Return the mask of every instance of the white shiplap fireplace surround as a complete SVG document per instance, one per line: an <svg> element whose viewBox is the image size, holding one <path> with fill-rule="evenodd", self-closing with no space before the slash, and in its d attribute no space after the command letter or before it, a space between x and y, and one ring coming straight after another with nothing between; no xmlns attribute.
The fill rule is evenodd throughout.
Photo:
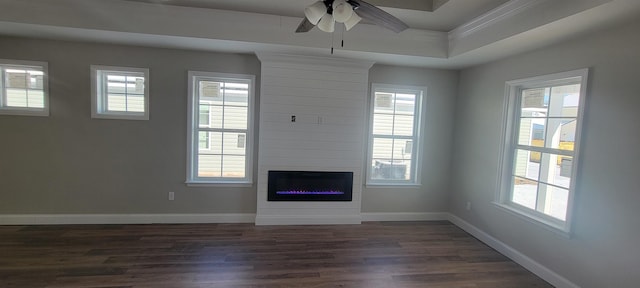
<svg viewBox="0 0 640 288"><path fill-rule="evenodd" d="M368 81L368 72L374 62L348 60L340 58L258 53L261 64L260 127L257 190L257 210L255 224L260 225L324 224L361 224L361 201L365 148ZM267 201L268 170L309 171L330 171L353 172L353 193L352 201L345 202L327 201ZM294 115L296 122L291 122Z"/></svg>

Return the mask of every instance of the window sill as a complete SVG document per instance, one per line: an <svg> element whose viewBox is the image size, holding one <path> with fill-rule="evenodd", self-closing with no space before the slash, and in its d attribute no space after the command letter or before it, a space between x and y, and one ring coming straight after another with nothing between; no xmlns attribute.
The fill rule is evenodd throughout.
<svg viewBox="0 0 640 288"><path fill-rule="evenodd" d="M129 114L121 113L94 113L93 115L92 113L92 118L97 119L103 119L124 120L149 120L149 116L148 114L140 113L133 113Z"/></svg>
<svg viewBox="0 0 640 288"><path fill-rule="evenodd" d="M231 181L227 182L215 182L195 181L186 181L185 184L189 187L252 187L254 183L250 182L240 182L242 181L234 182Z"/></svg>
<svg viewBox="0 0 640 288"><path fill-rule="evenodd" d="M524 220L537 225L547 230L569 239L571 238L571 234L569 230L566 226L550 221L533 213L528 212L513 206L507 204L496 202L492 203L500 209L516 216Z"/></svg>
<svg viewBox="0 0 640 288"><path fill-rule="evenodd" d="M367 188L419 188L423 185L420 184L412 183L369 183L365 184L366 189Z"/></svg>
<svg viewBox="0 0 640 288"><path fill-rule="evenodd" d="M24 116L41 116L45 117L49 116L49 110L46 108L42 109L26 108L17 108L4 107L0 108L0 115Z"/></svg>

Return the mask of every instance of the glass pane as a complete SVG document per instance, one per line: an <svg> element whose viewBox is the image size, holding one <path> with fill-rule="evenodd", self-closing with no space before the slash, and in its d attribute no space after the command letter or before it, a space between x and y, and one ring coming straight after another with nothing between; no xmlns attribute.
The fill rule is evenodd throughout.
<svg viewBox="0 0 640 288"><path fill-rule="evenodd" d="M374 100L374 112L392 112L393 110L393 98L394 94L390 93L388 93L376 92Z"/></svg>
<svg viewBox="0 0 640 288"><path fill-rule="evenodd" d="M13 107L27 107L27 91L24 89L11 88L7 88L6 91L7 95L6 102L6 106Z"/></svg>
<svg viewBox="0 0 640 288"><path fill-rule="evenodd" d="M31 90L43 90L44 88L44 73L40 71L32 71L27 71L30 75L30 81L29 85L28 85Z"/></svg>
<svg viewBox="0 0 640 288"><path fill-rule="evenodd" d="M198 134L199 138L198 141L199 139L199 150L209 149L210 147L210 141L209 137L210 137L209 133L204 131L200 131Z"/></svg>
<svg viewBox="0 0 640 288"><path fill-rule="evenodd" d="M107 111L126 111L126 102L127 100L125 95L119 94L109 94L107 97Z"/></svg>
<svg viewBox="0 0 640 288"><path fill-rule="evenodd" d="M530 152L532 151L518 149L515 156L514 163L514 169L513 174L523 178L527 178L538 181L539 168L540 164L539 163L539 153L537 153L538 157L537 159L531 159L535 152Z"/></svg>
<svg viewBox="0 0 640 288"><path fill-rule="evenodd" d="M518 144L523 145L539 147L544 147L545 131L546 119L542 118L520 118L520 127L518 133Z"/></svg>
<svg viewBox="0 0 640 288"><path fill-rule="evenodd" d="M548 163L549 167L542 166L541 172L540 181L558 186L560 186L568 189L570 187L573 164L572 166L573 158L571 157L552 154L543 153L544 161L541 163Z"/></svg>
<svg viewBox="0 0 640 288"><path fill-rule="evenodd" d="M545 205L543 213L551 216L561 220L565 220L567 211L569 190L565 189L559 188L543 184L539 184L541 185L541 190L545 188L546 194Z"/></svg>
<svg viewBox="0 0 640 288"><path fill-rule="evenodd" d="M576 136L577 120L574 118L555 118L553 119L548 119L549 126L547 134L549 137L545 146L551 148L572 151L574 150L575 136Z"/></svg>
<svg viewBox="0 0 640 288"><path fill-rule="evenodd" d="M413 122L414 118L413 115L395 115L394 128L394 135L408 136L412 136L413 134Z"/></svg>
<svg viewBox="0 0 640 288"><path fill-rule="evenodd" d="M393 127L393 115L387 114L374 114L373 117L373 134L382 135L392 135Z"/></svg>
<svg viewBox="0 0 640 288"><path fill-rule="evenodd" d="M373 141L373 145L372 158L392 159L392 151L393 141L392 139L380 138L374 138Z"/></svg>
<svg viewBox="0 0 640 288"><path fill-rule="evenodd" d="M371 175L373 179L405 180L409 179L409 173L410 161L392 161L389 159L373 159L372 167L372 171Z"/></svg>
<svg viewBox="0 0 640 288"><path fill-rule="evenodd" d="M145 80L143 76L127 76L126 80L127 82L127 94L138 94L143 95L144 93L145 84Z"/></svg>
<svg viewBox="0 0 640 288"><path fill-rule="evenodd" d="M122 94L126 93L126 76L116 75L109 75L109 74L106 76L107 80L107 93L110 94L114 93L118 94Z"/></svg>
<svg viewBox="0 0 640 288"><path fill-rule="evenodd" d="M396 160L410 160L411 158L411 144L407 144L407 142L412 143L412 141L411 140L403 139L394 139L393 142L393 159ZM409 148L408 152L406 148ZM407 145L409 145L409 147L407 147Z"/></svg>
<svg viewBox="0 0 640 288"><path fill-rule="evenodd" d="M513 177L513 188L511 198L512 202L535 210L536 206L537 196L538 182L527 179L518 177Z"/></svg>
<svg viewBox="0 0 640 288"><path fill-rule="evenodd" d="M223 103L222 98L221 87L222 83L218 82L208 81L200 81L199 84L200 93L199 97L200 101L207 101L213 104L222 105Z"/></svg>
<svg viewBox="0 0 640 288"><path fill-rule="evenodd" d="M198 174L197 172L198 177L221 177L222 173L221 174L222 159L221 155L211 155L200 154L198 157Z"/></svg>
<svg viewBox="0 0 640 288"><path fill-rule="evenodd" d="M210 106L209 108L209 112L210 128L222 128L223 124L223 107L221 106Z"/></svg>
<svg viewBox="0 0 640 288"><path fill-rule="evenodd" d="M414 115L416 95L414 94L396 94L395 110L396 114L409 115Z"/></svg>
<svg viewBox="0 0 640 288"><path fill-rule="evenodd" d="M198 112L199 114L198 123L198 127L201 127L206 128L210 126L210 121L209 117L210 105L200 103Z"/></svg>
<svg viewBox="0 0 640 288"><path fill-rule="evenodd" d="M399 179L408 180L410 172L410 165L412 158L411 156L412 142L411 140L403 139L393 139L393 162L389 162L386 164L391 164L392 168L387 168L393 170L388 173L392 178L390 179Z"/></svg>
<svg viewBox="0 0 640 288"><path fill-rule="evenodd" d="M27 106L33 108L44 108L44 92L41 90L37 90L29 89L27 93L28 93L27 98Z"/></svg>
<svg viewBox="0 0 640 288"><path fill-rule="evenodd" d="M218 154L222 154L223 145L223 137L221 132L205 132L203 133L208 133L209 141L209 147L207 152L205 153Z"/></svg>
<svg viewBox="0 0 640 288"><path fill-rule="evenodd" d="M127 98L127 111L134 112L144 112L144 95L142 94L129 94Z"/></svg>
<svg viewBox="0 0 640 288"><path fill-rule="evenodd" d="M21 90L25 90L29 85L30 80L29 79L29 71L25 70L11 69L5 69L5 82L4 84L6 88L9 88Z"/></svg>
<svg viewBox="0 0 640 288"><path fill-rule="evenodd" d="M522 91L521 100L521 117L546 117L548 113L548 108L550 88L536 88L534 89L527 89Z"/></svg>
<svg viewBox="0 0 640 288"><path fill-rule="evenodd" d="M223 150L224 148L223 154L228 155L232 154L235 155L245 155L244 143L245 139L245 133L227 133L229 132L223 134L223 144L224 142ZM239 145L239 141L243 142Z"/></svg>
<svg viewBox="0 0 640 288"><path fill-rule="evenodd" d="M379 166L380 168L381 163L390 162L391 160L392 159L387 159L377 158L379 159L374 158L373 160L372 158L372 162L370 167L372 172L370 176L374 179L382 179L380 173Z"/></svg>
<svg viewBox="0 0 640 288"><path fill-rule="evenodd" d="M249 85L245 83L222 83L224 98L224 105L241 106L248 106L248 91Z"/></svg>
<svg viewBox="0 0 640 288"><path fill-rule="evenodd" d="M248 115L248 111L247 107L238 107L224 106L224 129L247 129L248 120L247 119Z"/></svg>
<svg viewBox="0 0 640 288"><path fill-rule="evenodd" d="M245 156L233 156L223 155L223 170L222 177L236 177L240 178L245 177Z"/></svg>
<svg viewBox="0 0 640 288"><path fill-rule="evenodd" d="M574 85L569 85L553 87L551 89L549 104L549 117L577 117L578 110L580 97L580 84L572 84Z"/></svg>

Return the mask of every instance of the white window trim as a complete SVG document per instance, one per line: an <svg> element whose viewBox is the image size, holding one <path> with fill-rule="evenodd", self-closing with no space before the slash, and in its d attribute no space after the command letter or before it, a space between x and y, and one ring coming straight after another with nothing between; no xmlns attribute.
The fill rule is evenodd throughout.
<svg viewBox="0 0 640 288"><path fill-rule="evenodd" d="M219 187L251 187L253 182L253 153L254 147L253 142L254 126L253 122L255 97L255 76L247 74L236 74L200 71L188 71L188 90L187 133L187 153L186 182L187 186L200 187L208 187L212 186ZM196 170L197 161L194 161L198 150L199 143L197 134L194 133L198 120L199 114L194 103L194 95L195 82L198 77L207 77L232 80L239 79L250 81L249 90L247 126L247 132L245 140L246 149L245 166L245 176L243 179L215 178L206 178L198 177L194 174Z"/></svg>
<svg viewBox="0 0 640 288"><path fill-rule="evenodd" d="M390 84L372 83L369 100L370 108L368 115L369 119L368 140L368 149L365 167L366 167L366 187L381 188L412 188L421 187L422 152L424 143L423 127L426 127L425 119L427 96L427 87L422 86L400 85ZM413 179L407 180L395 180L391 181L387 180L374 180L371 176L372 170L371 165L371 161L373 157L373 121L375 100L375 93L379 90L389 90L395 93L405 91L412 93L417 91L421 93L418 96L416 108L418 109L414 127L414 134L417 141L412 145L414 156L412 171Z"/></svg>
<svg viewBox="0 0 640 288"><path fill-rule="evenodd" d="M573 215L574 202L580 159L580 150L584 110L585 112L589 68L576 70L515 80L507 81L505 87L505 100L503 109L502 132L502 140L500 150L501 160L498 164L498 174L495 205L503 210L515 215L530 222L540 225L546 229L570 238ZM511 182L513 155L516 140L513 136L516 132L515 118L517 113L515 107L520 103L517 98L523 89L527 89L576 83L578 79L581 84L577 121L571 176L571 183L569 189L566 217L564 221L555 218L538 211L530 209L512 202L510 198L511 194Z"/></svg>
<svg viewBox="0 0 640 288"><path fill-rule="evenodd" d="M97 65L90 65L91 75L91 114L92 118L105 119L136 120L149 120L150 111L149 110L149 89L150 85L149 72L149 68L121 67ZM99 84L98 71L109 71L122 74L133 73L143 73L145 78L144 93L144 112L106 111L103 105L104 99L100 96L99 89L102 89Z"/></svg>
<svg viewBox="0 0 640 288"><path fill-rule="evenodd" d="M0 65L7 66L16 66L16 68L34 68L41 69L43 73L43 88L44 100L43 98L44 108L16 107L8 107L4 106L3 99L0 99L0 115L27 116L50 116L49 100L48 77L49 76L48 69L48 63L39 61L16 60L4 59L0 59ZM0 79L0 87L3 91L0 93L0 97L5 97L4 93L4 79Z"/></svg>

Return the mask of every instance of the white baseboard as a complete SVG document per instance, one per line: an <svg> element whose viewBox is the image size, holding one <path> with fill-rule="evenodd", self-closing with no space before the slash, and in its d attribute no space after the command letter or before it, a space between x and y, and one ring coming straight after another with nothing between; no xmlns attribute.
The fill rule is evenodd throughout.
<svg viewBox="0 0 640 288"><path fill-rule="evenodd" d="M70 224L153 224L151 223L164 224L197 223L253 223L255 220L255 214L251 213L232 213L226 214L224 213L216 214L28 214L6 215L0 215L0 225L47 225Z"/></svg>
<svg viewBox="0 0 640 288"><path fill-rule="evenodd" d="M511 247L483 231L462 219L452 214L448 213L448 220L455 225L461 228L481 241L499 252L538 276L548 282L552 285L559 288L579 288L579 286L575 284L539 263Z"/></svg>
<svg viewBox="0 0 640 288"><path fill-rule="evenodd" d="M443 212L418 212L412 213L408 212L396 213L385 213L376 212L372 213L361 213L362 221L436 221L449 220L449 213Z"/></svg>
<svg viewBox="0 0 640 288"><path fill-rule="evenodd" d="M257 215L255 219L255 224L258 225L334 225L357 224L361 224L361 216L357 215L328 215L300 216L294 215L290 216L274 215Z"/></svg>
<svg viewBox="0 0 640 288"><path fill-rule="evenodd" d="M297 216L267 215L260 215L256 216L256 225L311 225L334 224L359 224L363 221L434 221L449 220L448 213L444 212L430 212L402 213L361 213L360 216L342 215L327 215L303 217Z"/></svg>

